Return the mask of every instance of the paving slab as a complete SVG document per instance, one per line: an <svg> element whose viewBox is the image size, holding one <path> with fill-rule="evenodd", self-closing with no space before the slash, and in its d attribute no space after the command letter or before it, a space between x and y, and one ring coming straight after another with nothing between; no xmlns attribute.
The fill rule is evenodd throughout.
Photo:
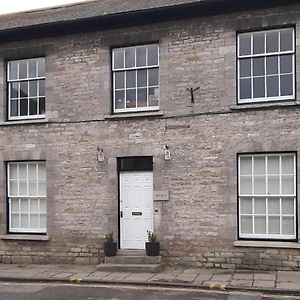
<svg viewBox="0 0 300 300"><path fill-rule="evenodd" d="M244 287L251 287L253 283L253 280L241 280L233 279L230 283L231 286Z"/></svg>
<svg viewBox="0 0 300 300"><path fill-rule="evenodd" d="M131 282L146 282L150 280L154 275L155 277L155 274L151 273L132 273L134 274L130 274L127 278L126 276L126 281Z"/></svg>
<svg viewBox="0 0 300 300"><path fill-rule="evenodd" d="M233 279L240 280L252 280L254 276L254 274L252 273L234 273L233 275Z"/></svg>
<svg viewBox="0 0 300 300"><path fill-rule="evenodd" d="M109 275L113 273L111 272L105 272L101 271L98 271L90 273L86 278L85 276L85 279L94 280L103 280L103 278L107 277Z"/></svg>
<svg viewBox="0 0 300 300"><path fill-rule="evenodd" d="M65 272L61 272L53 276L52 277L52 278L57 279L69 279L72 275L73 277L74 273Z"/></svg>
<svg viewBox="0 0 300 300"><path fill-rule="evenodd" d="M105 277L105 280L110 281L121 281L125 279L130 275L133 273L123 272L112 272L111 274Z"/></svg>
<svg viewBox="0 0 300 300"><path fill-rule="evenodd" d="M212 278L211 279L211 280L216 281L230 281L232 278L232 274L213 274Z"/></svg>
<svg viewBox="0 0 300 300"><path fill-rule="evenodd" d="M260 288L273 288L274 290L275 286L275 281L269 280L254 280L253 285L253 287Z"/></svg>
<svg viewBox="0 0 300 300"><path fill-rule="evenodd" d="M271 281L275 281L276 279L276 273L255 273L254 276L254 280L265 281L269 280Z"/></svg>
<svg viewBox="0 0 300 300"><path fill-rule="evenodd" d="M277 282L276 287L276 289L291 290L295 290L299 291L300 289L300 283L299 281L297 282Z"/></svg>

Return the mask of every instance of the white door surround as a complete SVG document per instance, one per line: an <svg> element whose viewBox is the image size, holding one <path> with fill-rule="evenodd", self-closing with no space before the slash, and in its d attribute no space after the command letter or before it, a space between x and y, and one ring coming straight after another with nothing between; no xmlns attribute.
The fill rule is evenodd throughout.
<svg viewBox="0 0 300 300"><path fill-rule="evenodd" d="M119 173L120 181L120 249L145 249L145 243L147 240L147 230L153 231L153 171L122 171Z"/></svg>

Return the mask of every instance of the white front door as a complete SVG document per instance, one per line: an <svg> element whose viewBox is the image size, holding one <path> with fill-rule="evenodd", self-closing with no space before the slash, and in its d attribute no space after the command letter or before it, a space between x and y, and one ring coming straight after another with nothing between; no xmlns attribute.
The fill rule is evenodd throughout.
<svg viewBox="0 0 300 300"><path fill-rule="evenodd" d="M150 171L130 171L128 172L120 172L120 243L121 249L145 249L145 243L147 240L147 230L153 231L153 173Z"/></svg>

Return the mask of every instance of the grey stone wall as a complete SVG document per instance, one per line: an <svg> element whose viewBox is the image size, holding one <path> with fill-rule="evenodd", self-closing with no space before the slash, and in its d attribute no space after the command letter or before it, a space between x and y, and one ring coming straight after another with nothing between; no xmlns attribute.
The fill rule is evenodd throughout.
<svg viewBox="0 0 300 300"><path fill-rule="evenodd" d="M247 29L296 23L297 53L299 57L300 37L300 5L296 6L197 18L188 20L122 29L19 42L0 44L0 119L0 235L0 263L96 263L103 258L102 239L108 231L118 232L118 183L116 161L117 157L151 155L154 159L154 190L170 190L170 201L154 201L154 226L162 245L162 253L166 263L206 267L274 269L300 269L300 249L290 249L267 247L235 247L233 242L237 240L237 153L254 152L299 151L300 128L299 123L300 106L272 106L261 105L236 109L236 31ZM115 120L108 117L111 113L111 95L110 48L118 45L154 42L159 40L160 50L160 111L163 115L151 115L134 118L125 117ZM5 163L12 160L31 160L45 159L47 169L48 241L7 240L6 186ZM46 119L44 123L32 124L6 124L6 76L5 63L8 59L31 57L37 55L46 55ZM163 148L165 143L170 146L172 161L164 161ZM97 147L104 148L105 162L100 163L96 161ZM190 96L186 88L199 86L200 90L195 93L195 103L191 103Z"/></svg>

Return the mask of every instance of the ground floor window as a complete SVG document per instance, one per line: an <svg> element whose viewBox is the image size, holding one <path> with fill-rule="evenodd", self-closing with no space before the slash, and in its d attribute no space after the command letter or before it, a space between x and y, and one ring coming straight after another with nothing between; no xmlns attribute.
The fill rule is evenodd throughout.
<svg viewBox="0 0 300 300"><path fill-rule="evenodd" d="M9 220L8 229L10 233L46 233L46 173L46 167L45 162L9 162L7 165L7 180L8 202L8 214Z"/></svg>
<svg viewBox="0 0 300 300"><path fill-rule="evenodd" d="M276 153L272 154L255 154L239 155L238 160L238 168L239 228L239 238L266 239L284 239L289 240L296 239L296 157L295 153Z"/></svg>

